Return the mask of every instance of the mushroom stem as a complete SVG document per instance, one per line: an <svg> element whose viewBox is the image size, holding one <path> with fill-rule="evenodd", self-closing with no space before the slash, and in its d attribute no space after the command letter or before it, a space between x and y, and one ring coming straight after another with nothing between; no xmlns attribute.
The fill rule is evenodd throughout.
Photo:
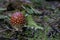
<svg viewBox="0 0 60 40"><path fill-rule="evenodd" d="M22 31L22 26L20 25L14 25L14 27L12 27L16 30L14 31Z"/></svg>

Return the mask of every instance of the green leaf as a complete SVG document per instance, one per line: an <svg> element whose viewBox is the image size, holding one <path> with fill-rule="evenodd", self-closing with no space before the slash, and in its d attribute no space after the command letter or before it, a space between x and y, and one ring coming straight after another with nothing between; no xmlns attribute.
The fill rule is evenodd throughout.
<svg viewBox="0 0 60 40"><path fill-rule="evenodd" d="M34 11L35 14L41 14L42 12L37 10L32 7L31 6L31 10Z"/></svg>
<svg viewBox="0 0 60 40"><path fill-rule="evenodd" d="M34 20L33 20L31 15L28 15L27 18L28 23L28 27L32 27L36 29L42 29L43 31L43 27L37 25Z"/></svg>
<svg viewBox="0 0 60 40"><path fill-rule="evenodd" d="M27 13L32 14L34 13L33 10L27 7L26 9L26 7L22 5L22 6Z"/></svg>
<svg viewBox="0 0 60 40"><path fill-rule="evenodd" d="M6 10L6 8L0 8L0 10Z"/></svg>
<svg viewBox="0 0 60 40"><path fill-rule="evenodd" d="M27 10L27 13L32 14L41 14L42 12L37 10L32 7L28 8L29 7L26 8L25 6L21 6L25 9L26 12Z"/></svg>
<svg viewBox="0 0 60 40"><path fill-rule="evenodd" d="M4 19L9 17L2 15L1 16L0 14L0 19Z"/></svg>
<svg viewBox="0 0 60 40"><path fill-rule="evenodd" d="M5 10L7 9L5 8L0 8L0 13L4 11Z"/></svg>

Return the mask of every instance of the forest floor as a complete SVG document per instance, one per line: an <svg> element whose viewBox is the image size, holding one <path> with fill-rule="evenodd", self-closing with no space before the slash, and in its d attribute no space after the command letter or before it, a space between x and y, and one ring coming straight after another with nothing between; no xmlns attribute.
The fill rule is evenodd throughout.
<svg viewBox="0 0 60 40"><path fill-rule="evenodd" d="M52 1L38 0L39 1L35 0L17 0L19 1L13 0L0 0L0 40L60 40L60 2L56 1ZM26 19L26 23L22 28L23 31L22 32L20 31L15 31L14 28L11 27L13 27L10 23L10 19L12 14L15 12L17 12L17 11L21 12L25 15Z"/></svg>

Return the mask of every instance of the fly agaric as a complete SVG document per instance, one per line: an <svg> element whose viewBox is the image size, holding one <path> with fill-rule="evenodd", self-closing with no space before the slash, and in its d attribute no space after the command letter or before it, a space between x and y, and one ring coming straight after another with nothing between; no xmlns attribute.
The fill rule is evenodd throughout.
<svg viewBox="0 0 60 40"><path fill-rule="evenodd" d="M13 29L14 27L17 31L20 27L21 30L23 24L24 26L25 23L25 16L20 12L16 12L12 14L10 21L12 26L13 24Z"/></svg>

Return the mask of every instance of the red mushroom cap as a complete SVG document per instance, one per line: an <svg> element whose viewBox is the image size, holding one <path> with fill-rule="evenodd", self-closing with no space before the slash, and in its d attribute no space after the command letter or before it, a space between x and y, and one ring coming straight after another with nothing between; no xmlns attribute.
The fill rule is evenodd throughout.
<svg viewBox="0 0 60 40"><path fill-rule="evenodd" d="M20 12L16 12L12 14L11 19L10 21L12 25L24 25L25 23L25 16Z"/></svg>

